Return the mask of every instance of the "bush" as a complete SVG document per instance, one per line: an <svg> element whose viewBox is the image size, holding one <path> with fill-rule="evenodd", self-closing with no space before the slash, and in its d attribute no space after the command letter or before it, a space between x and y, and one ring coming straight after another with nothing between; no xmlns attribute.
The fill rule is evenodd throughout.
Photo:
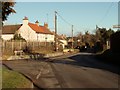
<svg viewBox="0 0 120 90"><path fill-rule="evenodd" d="M10 40L18 40L27 41L19 34L15 34L13 38Z"/></svg>
<svg viewBox="0 0 120 90"><path fill-rule="evenodd" d="M23 50L23 52L28 54L32 53L32 50L30 46L26 46Z"/></svg>

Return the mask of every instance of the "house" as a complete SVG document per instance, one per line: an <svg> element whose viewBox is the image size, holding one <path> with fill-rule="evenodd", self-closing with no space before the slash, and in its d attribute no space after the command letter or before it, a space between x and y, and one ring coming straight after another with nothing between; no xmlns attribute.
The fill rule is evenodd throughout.
<svg viewBox="0 0 120 90"><path fill-rule="evenodd" d="M27 17L26 16L23 20L23 24L22 25L18 31L18 32L25 40L29 41L33 41L46 42L54 42L54 37L53 33L49 30L48 25L47 23L44 23L44 26L39 25L39 22L37 21L34 23L30 23Z"/></svg>
<svg viewBox="0 0 120 90"><path fill-rule="evenodd" d="M44 23L44 26L39 25L39 22L37 21L34 23L30 23L27 17L26 16L23 20L23 24L19 25L9 25L9 27L5 26L3 28L3 33L2 38L5 40L10 40L12 37L13 39L13 37L15 33L16 32L22 36L26 41L31 41L46 42L54 42L54 37L53 33L49 30L48 25L47 23Z"/></svg>
<svg viewBox="0 0 120 90"><path fill-rule="evenodd" d="M17 24L19 25L6 25L2 27L2 33L1 38L5 40L9 40L14 37L14 35L21 26L21 24Z"/></svg>
<svg viewBox="0 0 120 90"><path fill-rule="evenodd" d="M61 45L63 50L65 47L66 46L68 45L66 38L66 35L61 34L63 35L59 35L57 34L58 47L58 49ZM55 32L52 33L55 35Z"/></svg>
<svg viewBox="0 0 120 90"><path fill-rule="evenodd" d="M61 46L62 44L63 49L66 48L64 47L68 45L66 38L66 35L62 35L64 34L60 35L59 34L58 39Z"/></svg>

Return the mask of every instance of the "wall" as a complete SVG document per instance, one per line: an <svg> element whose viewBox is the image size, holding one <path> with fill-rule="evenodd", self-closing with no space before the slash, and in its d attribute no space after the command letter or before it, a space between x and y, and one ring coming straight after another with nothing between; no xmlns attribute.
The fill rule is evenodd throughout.
<svg viewBox="0 0 120 90"><path fill-rule="evenodd" d="M11 40L9 39L13 38L14 35L12 34L3 34L2 37L4 40Z"/></svg>
<svg viewBox="0 0 120 90"><path fill-rule="evenodd" d="M22 25L20 29L19 28L19 32L24 39L28 41L37 41L37 36L36 32L31 29L28 25Z"/></svg>

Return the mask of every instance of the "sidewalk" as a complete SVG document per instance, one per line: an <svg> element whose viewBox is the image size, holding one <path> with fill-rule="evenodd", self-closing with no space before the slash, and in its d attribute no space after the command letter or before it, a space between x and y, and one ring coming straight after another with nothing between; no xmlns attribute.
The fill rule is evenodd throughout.
<svg viewBox="0 0 120 90"><path fill-rule="evenodd" d="M35 60L16 60L12 61L4 61L2 62L3 64L4 65L11 69L20 73L24 75L25 76L34 83L34 85L40 88L61 88L58 81L55 76L53 72L51 67L48 62L46 62Z"/></svg>

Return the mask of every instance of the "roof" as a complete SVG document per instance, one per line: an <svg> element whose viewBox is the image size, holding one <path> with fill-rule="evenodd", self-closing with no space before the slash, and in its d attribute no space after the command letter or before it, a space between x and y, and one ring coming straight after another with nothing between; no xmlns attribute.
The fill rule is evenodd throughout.
<svg viewBox="0 0 120 90"><path fill-rule="evenodd" d="M6 25L2 27L2 34L13 34L20 28L22 24L17 24L19 25Z"/></svg>
<svg viewBox="0 0 120 90"><path fill-rule="evenodd" d="M44 26L38 26L37 24L29 23L28 24L35 32L36 30L36 34L37 33L50 34L53 34L49 29Z"/></svg>
<svg viewBox="0 0 120 90"><path fill-rule="evenodd" d="M57 38L60 40L66 40L66 38L64 36L60 35L57 34ZM55 35L55 34L54 30L52 33Z"/></svg>

